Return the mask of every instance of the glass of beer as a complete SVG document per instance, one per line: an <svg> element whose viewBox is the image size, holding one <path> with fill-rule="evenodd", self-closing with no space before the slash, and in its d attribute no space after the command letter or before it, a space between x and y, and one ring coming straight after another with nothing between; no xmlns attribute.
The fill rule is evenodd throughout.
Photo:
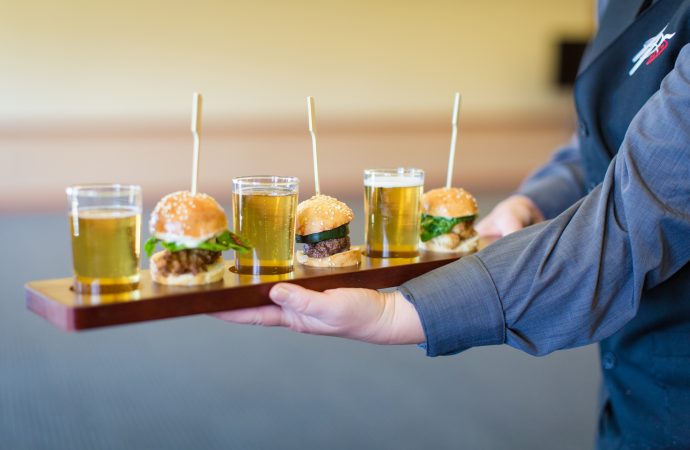
<svg viewBox="0 0 690 450"><path fill-rule="evenodd" d="M423 189L424 173L421 169L403 168L397 169L369 169L364 171L364 190L365 230L365 254L370 257L381 258L410 258L418 256L418 249L420 214L420 201Z"/></svg>
<svg viewBox="0 0 690 450"><path fill-rule="evenodd" d="M236 252L235 269L239 274L266 275L282 274L292 272L295 241L295 223L299 180L295 177L271 176L251 176L233 178L233 216L234 232L243 238L252 248L248 251L243 253Z"/></svg>
<svg viewBox="0 0 690 450"><path fill-rule="evenodd" d="M74 288L76 292L84 294L104 294L124 292L136 289L139 283L140 230L141 226L142 199L140 186L115 184L95 184L91 185L72 186L66 189L68 201L74 272Z"/></svg>

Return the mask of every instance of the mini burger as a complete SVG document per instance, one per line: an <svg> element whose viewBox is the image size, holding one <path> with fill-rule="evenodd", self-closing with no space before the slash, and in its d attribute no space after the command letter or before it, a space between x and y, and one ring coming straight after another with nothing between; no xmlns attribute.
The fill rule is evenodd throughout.
<svg viewBox="0 0 690 450"><path fill-rule="evenodd" d="M150 271L152 279L158 283L170 285L183 285L187 286L207 284L222 280L224 273L224 262L222 256L223 251L232 249L242 252L250 248L227 229L228 225L224 210L211 196L201 193L193 195L187 190L168 194L159 201L151 215L149 226L152 236L145 244L145 250L150 259ZM165 249L152 255L158 243Z"/></svg>
<svg viewBox="0 0 690 450"><path fill-rule="evenodd" d="M296 242L305 244L303 250L297 252L297 261L305 265L319 267L341 267L358 265L360 261L360 250L350 248L349 225L354 216L352 210L344 203L326 195L317 195L300 203L297 208L296 227Z"/></svg>
<svg viewBox="0 0 690 450"><path fill-rule="evenodd" d="M464 255L476 252L478 244L478 237L473 225L478 213L478 207L475 198L465 190L458 188L441 188L428 191L421 197L422 213L420 235L420 248L431 251L437 252L456 253Z"/></svg>

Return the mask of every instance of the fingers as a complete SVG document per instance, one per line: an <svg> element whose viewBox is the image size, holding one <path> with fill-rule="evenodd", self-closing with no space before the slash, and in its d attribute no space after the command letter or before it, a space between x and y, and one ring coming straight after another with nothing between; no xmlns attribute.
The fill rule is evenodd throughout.
<svg viewBox="0 0 690 450"><path fill-rule="evenodd" d="M524 228L525 224L520 218L514 215L506 215L496 220L496 225L500 236L505 236Z"/></svg>
<svg viewBox="0 0 690 450"><path fill-rule="evenodd" d="M295 317L306 316L318 317L327 311L328 305L325 294L303 288L297 285L289 283L279 283L271 289L269 296L277 304L244 309L214 313L212 316L225 321L235 323L268 326L277 326L292 327L295 322Z"/></svg>
<svg viewBox="0 0 690 450"><path fill-rule="evenodd" d="M284 308L289 309L299 314L317 317L325 313L328 307L327 295L321 292L313 291L291 283L278 283L273 287L269 293L270 298L278 305Z"/></svg>
<svg viewBox="0 0 690 450"><path fill-rule="evenodd" d="M266 305L266 306L214 313L210 315L222 320L233 323L269 326L286 326L285 319L282 309L278 306L274 305Z"/></svg>
<svg viewBox="0 0 690 450"><path fill-rule="evenodd" d="M499 230L496 226L495 220L493 219L493 215L489 215L478 223L475 227L475 229L480 236L487 237L502 236Z"/></svg>
<svg viewBox="0 0 690 450"><path fill-rule="evenodd" d="M276 304L259 307L213 314L213 316L229 322L270 326L284 326L301 333L305 333L345 337L372 342L384 343L392 333L389 328L393 325L390 320L381 319L387 311L394 311L396 308L388 308L387 296L374 290L346 288L330 290L326 292L316 292L291 283L278 283L270 290L269 296Z"/></svg>
<svg viewBox="0 0 690 450"><path fill-rule="evenodd" d="M476 229L481 236L505 236L522 229L527 226L544 220L543 214L530 198L520 195L514 195L498 204L494 209L487 217L477 224Z"/></svg>
<svg viewBox="0 0 690 450"><path fill-rule="evenodd" d="M503 237L524 227L522 220L518 217L514 215L512 211L502 208L499 210L494 211L484 219L477 224L475 228L478 234L483 237Z"/></svg>

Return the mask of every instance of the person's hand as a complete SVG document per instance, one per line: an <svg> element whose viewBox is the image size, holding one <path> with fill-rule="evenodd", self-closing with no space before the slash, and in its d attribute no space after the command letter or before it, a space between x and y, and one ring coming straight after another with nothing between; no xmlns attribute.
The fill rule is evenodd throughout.
<svg viewBox="0 0 690 450"><path fill-rule="evenodd" d="M270 297L275 305L229 311L213 314L213 316L229 322L269 326L283 326L302 333L337 336L379 344L417 344L425 341L420 319L414 307L398 291L383 293L374 290L348 288L334 289L323 292L312 291L290 283L279 283L270 290Z"/></svg>
<svg viewBox="0 0 690 450"><path fill-rule="evenodd" d="M525 196L519 195L514 195L500 202L488 215L476 225L476 229L480 236L504 236L530 225L543 221L544 217L542 213L532 200Z"/></svg>

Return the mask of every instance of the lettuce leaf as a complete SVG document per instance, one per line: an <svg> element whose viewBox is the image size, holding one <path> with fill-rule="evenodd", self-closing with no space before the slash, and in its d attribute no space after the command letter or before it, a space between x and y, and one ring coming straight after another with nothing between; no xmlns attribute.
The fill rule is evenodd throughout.
<svg viewBox="0 0 690 450"><path fill-rule="evenodd" d="M224 232L217 236L201 243L194 247L190 247L179 243L163 241L153 236L148 239L144 245L144 249L148 257L152 255L157 244L161 243L161 246L172 253L189 249L198 249L219 252L230 250L234 250L242 253L248 251L251 247L246 243L242 241L240 237L226 229Z"/></svg>
<svg viewBox="0 0 690 450"><path fill-rule="evenodd" d="M449 233L455 225L464 222L471 222L476 219L476 215L465 216L453 218L448 218L433 216L426 214L422 214L420 238L422 242L426 242L440 235Z"/></svg>

